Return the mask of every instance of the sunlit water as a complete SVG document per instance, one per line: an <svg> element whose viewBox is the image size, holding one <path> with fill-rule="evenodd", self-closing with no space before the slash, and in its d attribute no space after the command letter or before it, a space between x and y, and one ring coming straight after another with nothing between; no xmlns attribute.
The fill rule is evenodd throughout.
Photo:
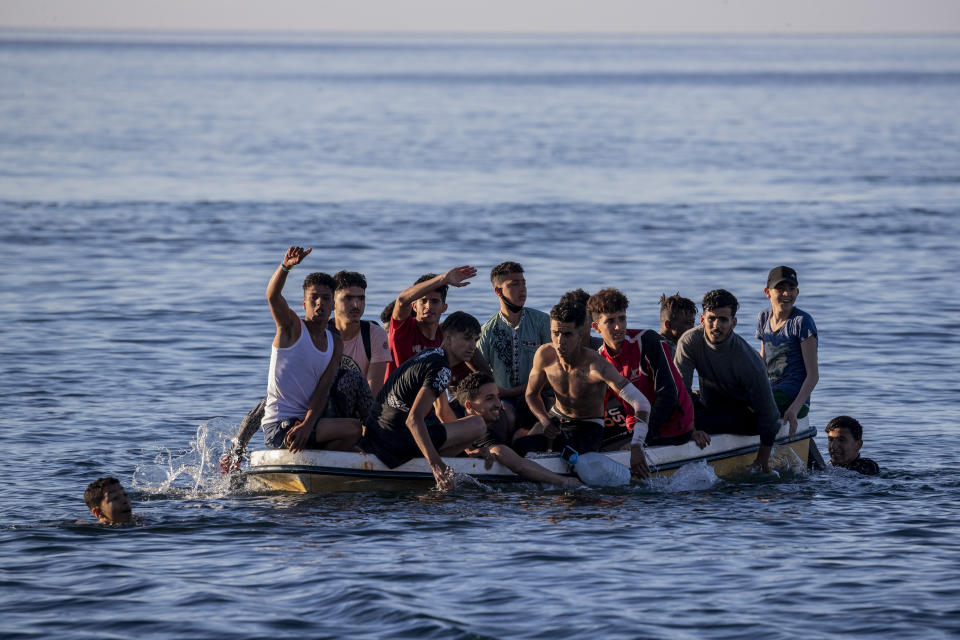
<svg viewBox="0 0 960 640"><path fill-rule="evenodd" d="M0 39L0 406L4 412L0 632L5 637L675 637L952 637L960 631L960 584L957 339L960 214L960 40L955 38L365 39L4 35ZM526 266L531 305L546 310L567 289L617 286L629 295L632 326L654 326L661 291L699 299L708 288L727 287L741 299L739 332L751 341L768 268L788 263L800 273L800 306L814 315L820 332L820 379L810 416L818 428L840 412L857 416L866 427L865 453L880 462L882 475L787 472L779 481L719 480L704 466L630 490L567 492L525 484L507 488L463 481L452 495L424 491L310 495L253 493L219 478L215 461L243 415L263 393L273 326L263 295L268 277L292 243L315 248L298 271L357 269L367 274L369 318L421 274L469 262L482 272L471 286L451 292L449 304L487 319L496 306L484 273L501 260L516 259ZM140 527L95 527L81 500L86 483L110 473L131 491Z"/></svg>

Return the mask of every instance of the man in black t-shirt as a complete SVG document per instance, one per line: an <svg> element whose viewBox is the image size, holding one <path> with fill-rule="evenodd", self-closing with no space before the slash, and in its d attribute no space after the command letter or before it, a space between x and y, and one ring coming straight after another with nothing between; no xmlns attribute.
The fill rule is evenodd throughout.
<svg viewBox="0 0 960 640"><path fill-rule="evenodd" d="M365 422L364 435L359 444L361 450L375 455L389 467L394 468L413 458L421 455L427 459L440 490L452 489L454 484L453 473L442 460L440 456L456 456L474 441L483 436L486 427L483 418L475 415L456 420L446 401L446 393L453 367L463 362L469 362L475 350L480 328L478 320L463 312L454 312L442 323L443 341L439 348L425 350L401 364L388 378L376 399L374 409ZM444 423L429 414L436 407L436 414L449 420Z"/></svg>
<svg viewBox="0 0 960 640"><path fill-rule="evenodd" d="M837 416L826 425L825 430L828 437L828 449L832 465L856 471L865 475L876 475L880 472L878 464L873 460L861 457L859 452L862 445L862 425L855 419L848 416Z"/></svg>

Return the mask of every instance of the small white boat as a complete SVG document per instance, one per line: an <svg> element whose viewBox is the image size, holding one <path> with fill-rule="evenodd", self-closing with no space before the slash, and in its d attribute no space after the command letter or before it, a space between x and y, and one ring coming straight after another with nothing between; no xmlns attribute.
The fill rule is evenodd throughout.
<svg viewBox="0 0 960 640"><path fill-rule="evenodd" d="M251 464L245 475L253 488L297 492L320 492L406 488L433 483L433 476L425 458L415 458L393 469L389 468L373 455L364 453L320 450L308 450L292 453L285 449L258 450L251 454ZM760 437L725 434L711 435L711 444L701 450L693 441L677 446L648 447L647 452L648 463L654 476L667 477L685 464L706 461L721 478L743 473L755 457ZM813 438L817 433L805 417L799 421L797 432L790 438L788 423L782 423L771 458L771 466L779 471L805 469L812 459L822 463ZM497 462L487 469L484 459L464 457L443 458L456 474L467 474L484 483L501 482L523 482L522 478ZM556 452L526 456L558 475L573 476L571 468ZM611 451L604 454L623 464L629 464L630 451Z"/></svg>

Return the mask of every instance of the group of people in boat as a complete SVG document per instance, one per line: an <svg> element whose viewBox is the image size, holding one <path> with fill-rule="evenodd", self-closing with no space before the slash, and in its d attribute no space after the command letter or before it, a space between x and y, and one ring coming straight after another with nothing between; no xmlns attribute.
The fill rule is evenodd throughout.
<svg viewBox="0 0 960 640"><path fill-rule="evenodd" d="M489 278L500 309L482 326L473 316L458 310L442 320L450 287L465 287L478 272L471 266L456 267L443 274L426 274L398 295L380 315L385 328L364 319L367 281L360 272L310 273L303 281L302 319L281 295L288 276L312 251L291 246L269 280L266 295L276 327L271 353L266 397L247 414L221 467L225 473L239 469L248 441L262 429L266 446L295 452L308 448L365 451L393 468L419 455L427 459L440 489L451 489L455 480L443 456L471 455L497 461L529 480L565 486L579 485L578 479L555 474L524 456L530 452L559 450L568 445L580 453L629 447L632 472L641 479L650 475L643 448L694 443L703 449L715 433L758 434L761 443L753 466L768 474L770 451L782 420L789 421L791 436L809 409L810 396L818 381L817 330L812 316L794 306L800 290L795 269L780 265L769 272L764 292L771 306L759 314L755 335L760 341L760 354L735 332L739 303L733 294L720 288L703 296L698 326L696 303L679 295L661 296L659 330L628 328L628 297L609 287L590 295L581 289L566 292L548 314L526 306L527 286L522 265L507 261L493 267ZM848 416L838 416L825 425L831 464L869 475L880 473L877 463L860 455L863 438L862 424ZM88 486L83 499L101 524L128 524L134 521L129 498L117 478L102 476ZM696 371L700 389L691 388Z"/></svg>
<svg viewBox="0 0 960 640"><path fill-rule="evenodd" d="M660 299L660 330L627 328L628 298L611 287L590 295L580 289L564 294L548 314L526 306L527 289L523 266L506 261L493 268L489 278L500 309L484 324L461 310L444 317L449 289L466 286L478 271L469 265L423 276L397 296L380 317L386 328L364 319L367 282L362 273L310 273L303 282L303 319L281 295L288 276L312 251L291 246L269 280L266 295L276 327L271 356L266 397L244 420L231 452L223 462L226 469L237 468L251 436L260 427L267 446L298 451L309 448L365 451L392 468L418 456L426 458L441 490L452 486L452 474L441 458L466 454L500 461L518 474L540 481L569 485L575 480L553 475L523 457L530 452L560 450L567 445L581 452L630 447L632 472L641 479L649 476L644 447L696 442L702 449L716 433L759 434L761 443L754 465L759 472L770 473L769 456L782 419L789 422L791 436L808 410L810 396L818 380L816 327L811 315L794 306L799 292L796 270L782 265L770 271L764 292L772 305L758 317L759 355L735 330L739 305L734 294L719 288L703 296L699 325L695 326L696 304L678 294ZM858 462L836 459L834 463L858 467ZM700 389L691 389L696 370Z"/></svg>

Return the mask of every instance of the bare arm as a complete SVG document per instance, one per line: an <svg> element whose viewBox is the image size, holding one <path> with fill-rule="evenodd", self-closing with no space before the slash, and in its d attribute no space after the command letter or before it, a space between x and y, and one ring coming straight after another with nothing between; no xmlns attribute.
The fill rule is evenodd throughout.
<svg viewBox="0 0 960 640"><path fill-rule="evenodd" d="M366 378L371 391L371 395L375 398L383 386L384 385L387 362L378 362L374 363L370 363L368 367Z"/></svg>
<svg viewBox="0 0 960 640"><path fill-rule="evenodd" d="M295 453L303 449L315 427L317 422L325 407L342 357L343 343L339 336L331 332L330 336L333 340L334 353L324 372L321 376L311 396L306 414L303 420L288 431L285 440L290 451Z"/></svg>
<svg viewBox="0 0 960 640"><path fill-rule="evenodd" d="M402 322L410 316L413 302L444 285L459 287L467 286L469 284L466 280L476 275L476 269L469 266L462 266L452 269L444 274L435 277L427 281L415 284L401 292L396 299L393 311L392 318L398 322Z"/></svg>
<svg viewBox="0 0 960 640"><path fill-rule="evenodd" d="M552 422L543 402L541 394L547 381L545 369L548 351L552 351L553 347L549 345L542 345L535 354L531 371L526 388L526 402L531 411L540 423L546 426Z"/></svg>
<svg viewBox="0 0 960 640"><path fill-rule="evenodd" d="M810 396L819 379L817 348L817 335L812 335L801 343L801 349L806 375L797 396L786 410L783 417L790 422L790 437L795 434L797 427L797 414Z"/></svg>
<svg viewBox="0 0 960 640"><path fill-rule="evenodd" d="M432 443L425 423L425 419L437 398L435 392L428 387L422 387L419 392L407 417L406 424L423 456L428 462L433 473L439 490L444 491L453 488L453 478L449 468L443 461L439 453Z"/></svg>
<svg viewBox="0 0 960 640"><path fill-rule="evenodd" d="M299 318L294 310L290 308L282 294L289 270L301 262L313 250L300 247L290 247L286 252L283 259L272 275L266 290L266 297L277 328L273 345L280 348L288 347L299 338Z"/></svg>

